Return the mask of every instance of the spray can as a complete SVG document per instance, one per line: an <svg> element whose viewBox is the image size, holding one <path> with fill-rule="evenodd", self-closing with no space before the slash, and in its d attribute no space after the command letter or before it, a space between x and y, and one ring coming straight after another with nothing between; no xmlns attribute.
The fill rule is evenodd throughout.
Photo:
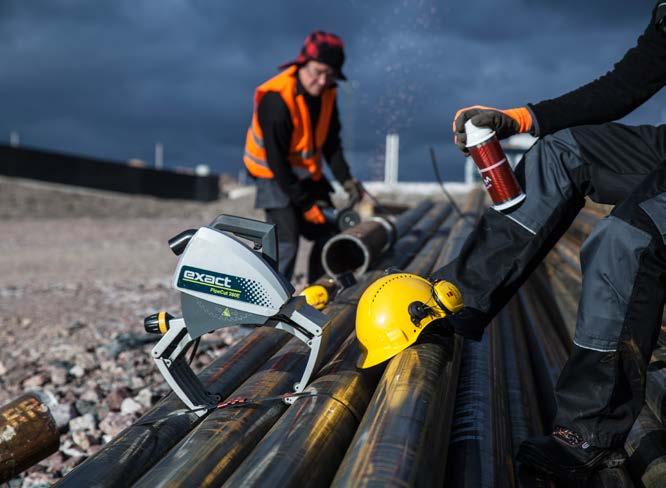
<svg viewBox="0 0 666 488"><path fill-rule="evenodd" d="M493 208L499 211L507 211L522 202L526 196L516 178L508 160L494 132L488 128L475 126L470 120L464 124L467 137L466 145L477 167L484 185L493 202Z"/></svg>

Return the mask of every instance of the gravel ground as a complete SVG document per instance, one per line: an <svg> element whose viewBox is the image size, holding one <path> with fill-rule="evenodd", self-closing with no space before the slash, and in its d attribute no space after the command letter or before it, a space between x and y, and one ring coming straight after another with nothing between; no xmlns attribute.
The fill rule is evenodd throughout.
<svg viewBox="0 0 666 488"><path fill-rule="evenodd" d="M138 417L167 390L149 355L152 344L143 330L143 318L160 309L179 314L179 295L171 288L170 281L177 260L167 246L167 239L183 230L208 224L219 212L261 218L261 214L253 209L253 195L204 204L81 190L8 178L0 178L0 327L3 346L0 350L0 405L32 388L43 388L53 393L60 404L58 414L72 419L61 438L61 450L11 482L11 486L48 486ZM194 364L197 369L210 362L222 349L246 333L245 329L231 328L208 337Z"/></svg>

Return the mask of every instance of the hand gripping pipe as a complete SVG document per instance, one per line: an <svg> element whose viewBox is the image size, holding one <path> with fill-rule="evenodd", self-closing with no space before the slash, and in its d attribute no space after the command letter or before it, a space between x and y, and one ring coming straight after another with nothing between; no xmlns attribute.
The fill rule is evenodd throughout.
<svg viewBox="0 0 666 488"><path fill-rule="evenodd" d="M181 439L200 422L201 417L189 411L174 393L170 392L136 422L116 436L99 451L74 469L55 486L62 487L125 487L134 482L156 463ZM199 374L202 383L213 393L226 397L248 378L273 354L289 340L290 336L282 331L276 331L266 328L258 328L227 350Z"/></svg>
<svg viewBox="0 0 666 488"><path fill-rule="evenodd" d="M362 420L333 481L332 486L442 486L450 423L462 342L459 338L442 340L434 334L429 338L408 348L390 360ZM468 220L459 220L454 226L435 268L450 260L460 249L464 235L470 231L472 226ZM480 211L485 194L480 189L470 195L464 207L465 213L475 214Z"/></svg>
<svg viewBox="0 0 666 488"><path fill-rule="evenodd" d="M53 395L41 390L35 390L22 395L0 408L0 483L6 482L25 470L58 450L59 446L59 427L51 413L51 409L57 402Z"/></svg>
<svg viewBox="0 0 666 488"><path fill-rule="evenodd" d="M317 396L300 399L290 407L227 481L223 486L263 486L268 479L276 487L325 486L330 483L362 417L382 371L381 367L363 370L355 367L361 353L353 332L348 338L341 350L324 368L319 376L307 389ZM421 275L427 275L440 252L453 221L449 208L442 205L437 205L394 247L402 249L390 264L401 268L411 260L415 250L419 250L405 271ZM424 245L436 227L447 214L451 217L444 221L431 239Z"/></svg>
<svg viewBox="0 0 666 488"><path fill-rule="evenodd" d="M359 277L372 265L381 254L391 248L396 241L400 238L420 220L433 205L432 201L424 200L417 206L403 213L394 221L384 218L374 218L346 230L330 239L324 246L322 252L322 264L328 276L335 277L350 272Z"/></svg>
<svg viewBox="0 0 666 488"><path fill-rule="evenodd" d="M169 486L218 486L225 481L284 412L287 407L282 401L273 401L237 407L215 410L181 441L158 463L137 482L136 486L150 487ZM307 356L307 348L299 342L291 341L279 351L256 373L232 394L230 398L260 399L290 392ZM364 289L379 273L374 273L366 277L357 284L340 292L336 299L324 312L331 317L328 357L337 350L352 330L354 321L355 304Z"/></svg>

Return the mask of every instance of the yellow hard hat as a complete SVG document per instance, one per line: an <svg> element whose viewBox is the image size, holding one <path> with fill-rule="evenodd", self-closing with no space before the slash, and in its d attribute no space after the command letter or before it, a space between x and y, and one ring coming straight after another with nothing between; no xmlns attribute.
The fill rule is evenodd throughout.
<svg viewBox="0 0 666 488"><path fill-rule="evenodd" d="M443 281L432 283L417 275L406 273L394 273L382 277L374 282L365 290L358 303L356 317L356 335L361 347L362 355L358 363L359 368L368 368L389 359L409 346L415 343L423 329L434 320L459 311L463 306L462 294L453 284Z"/></svg>

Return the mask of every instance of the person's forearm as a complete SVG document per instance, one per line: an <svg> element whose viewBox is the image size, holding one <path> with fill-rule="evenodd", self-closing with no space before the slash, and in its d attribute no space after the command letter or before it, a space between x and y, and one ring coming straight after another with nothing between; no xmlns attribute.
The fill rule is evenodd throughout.
<svg viewBox="0 0 666 488"><path fill-rule="evenodd" d="M620 62L616 64L613 70L594 81L557 98L529 105L535 117L534 135L543 136L564 128L588 124L597 124L616 120L628 114L647 100L663 87L666 79L666 37L656 29L652 21L647 29L639 38L636 46L628 51Z"/></svg>
<svg viewBox="0 0 666 488"><path fill-rule="evenodd" d="M331 155L327 157L327 161L335 178L338 182L343 183L351 179L352 177L349 166L344 157L344 155L341 146L338 150Z"/></svg>

